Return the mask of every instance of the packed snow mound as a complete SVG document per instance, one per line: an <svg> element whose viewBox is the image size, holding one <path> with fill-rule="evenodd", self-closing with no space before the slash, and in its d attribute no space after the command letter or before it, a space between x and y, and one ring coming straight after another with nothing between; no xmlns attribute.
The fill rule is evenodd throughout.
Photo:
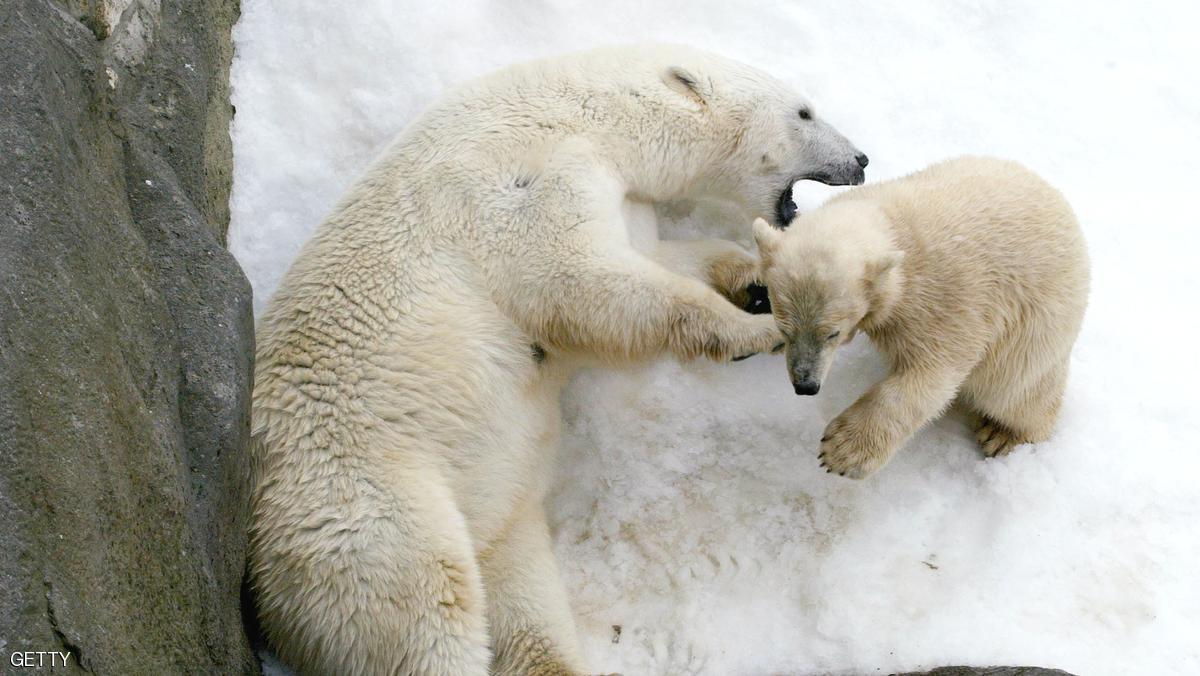
<svg viewBox="0 0 1200 676"><path fill-rule="evenodd" d="M1087 674L1200 674L1200 586L1193 572L1200 557L1200 425L1194 386L1200 374L1191 338L1197 334L1196 207L1189 203L1200 168L1200 89L1195 88L1200 5L1185 2L1107 3L1083 8L1034 2L917 2L900 5L624 1L588 4L463 2L449 12L437 5L369 0L350 6L312 0L259 0L244 4L233 74L235 167L231 245L255 287L259 311L305 239L385 143L451 85L517 61L611 43L652 40L694 44L755 65L795 84L816 102L819 112L872 157L868 180L889 179L958 153L991 154L1021 160L1061 189L1075 207L1091 247L1094 288L1059 427L1052 440L985 462L959 416L952 413L921 432L881 471L862 483L824 474L815 457L823 426L885 372L880 358L863 338L843 349L818 398L794 397L780 357L759 357L732 365L658 363L642 370L585 372L563 398L567 422L559 483L549 503L559 555L586 653L595 669L636 674L876 673L955 663L1037 663ZM795 192L801 210L813 208L834 189L801 184ZM669 235L688 236L699 228L687 219L665 225ZM717 232L749 242L748 222Z"/></svg>

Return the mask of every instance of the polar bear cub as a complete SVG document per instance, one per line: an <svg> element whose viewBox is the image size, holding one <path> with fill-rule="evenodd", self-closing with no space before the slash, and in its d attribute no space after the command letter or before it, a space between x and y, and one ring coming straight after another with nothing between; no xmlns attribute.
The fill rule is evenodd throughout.
<svg viewBox="0 0 1200 676"><path fill-rule="evenodd" d="M1071 208L1060 193L1017 162L967 156L944 162L906 177L845 192L781 230L757 219L754 227L774 316L787 340L787 367L797 395L816 395L837 348L861 330L891 359L892 372L828 425L821 440L820 463L830 472L861 479L881 467L916 430L942 412L957 396L979 418L976 436L987 456L1006 454L1017 444L1046 440L1060 410L1071 350L1081 326L1089 291L1089 263L1084 240Z"/></svg>

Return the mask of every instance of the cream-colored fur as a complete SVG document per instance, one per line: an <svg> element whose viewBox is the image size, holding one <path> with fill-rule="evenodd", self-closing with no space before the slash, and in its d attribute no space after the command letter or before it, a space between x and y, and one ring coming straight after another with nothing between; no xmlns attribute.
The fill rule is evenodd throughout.
<svg viewBox="0 0 1200 676"><path fill-rule="evenodd" d="M788 370L798 393L814 394L830 365L836 348L862 329L891 360L893 371L829 424L822 438L820 460L828 471L860 479L881 467L916 430L942 412L957 396L979 419L977 438L988 456L1007 453L1014 445L1047 439L1058 415L1072 347L1082 322L1088 296L1089 266L1085 243L1072 211L1060 193L1018 163L994 159L966 157L940 163L908 177L847 191L781 231L759 220L754 225L773 311L788 343Z"/></svg>
<svg viewBox="0 0 1200 676"><path fill-rule="evenodd" d="M643 360L661 353L726 360L782 345L772 318L746 314L722 297L735 295L756 273L756 259L723 242L652 243L642 252L632 246L621 211L630 199L646 205L700 195L728 199L749 214L768 214L794 179L808 175L841 182L862 180L855 149L828 124L798 115L809 103L766 74L718 57L677 46L605 50L527 64L469 83L447 96L402 133L306 244L259 323L253 419L257 487L252 529L251 574L262 625L283 659L305 674L571 674L583 671L542 508L559 434L558 396L567 376L583 362Z"/></svg>

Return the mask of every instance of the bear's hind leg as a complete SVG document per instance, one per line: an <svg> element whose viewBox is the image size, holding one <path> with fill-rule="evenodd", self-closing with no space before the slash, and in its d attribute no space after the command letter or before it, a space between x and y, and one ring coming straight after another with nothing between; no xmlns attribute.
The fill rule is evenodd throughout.
<svg viewBox="0 0 1200 676"><path fill-rule="evenodd" d="M282 658L303 674L486 676L489 659L484 590L467 527L443 481L426 471L381 472L376 469L372 476L345 474L318 481L281 486L277 494L268 489L260 503L291 504L295 508L259 518L254 537L254 581L263 628Z"/></svg>
<svg viewBox="0 0 1200 676"><path fill-rule="evenodd" d="M488 617L494 657L491 673L500 676L573 676L583 673L578 656L574 623L552 549L549 533L541 504L531 500L517 514L514 521L501 538L479 556L488 596Z"/></svg>
<svg viewBox="0 0 1200 676"><path fill-rule="evenodd" d="M1023 442L1007 427L983 415L975 432L977 441L987 457L995 457L1007 455L1016 446Z"/></svg>
<svg viewBox="0 0 1200 676"><path fill-rule="evenodd" d="M976 438L987 457L1003 456L1021 444L1040 442L1048 438L1052 431L1060 409L1067 376L1067 362L1065 358L1052 367L1024 389L1014 394L1011 385L997 384L990 388L973 387L967 392L971 406L982 418L976 431Z"/></svg>

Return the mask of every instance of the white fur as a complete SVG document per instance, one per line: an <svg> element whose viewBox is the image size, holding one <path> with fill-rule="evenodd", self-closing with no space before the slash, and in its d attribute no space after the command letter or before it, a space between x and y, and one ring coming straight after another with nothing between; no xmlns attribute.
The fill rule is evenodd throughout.
<svg viewBox="0 0 1200 676"><path fill-rule="evenodd" d="M648 204L700 194L732 201L748 214L766 214L799 175L856 170L855 149L825 123L797 116L809 103L757 69L678 46L596 51L518 66L468 84L443 99L399 136L304 247L260 322L253 415L257 484L250 568L263 627L283 658L305 673L399 674L576 673L582 670L567 602L555 566L542 508L559 434L558 395L568 375L584 361L629 361L663 353L723 360L773 348L782 340L771 318L745 314L725 299L741 290L756 273L756 260L728 244L648 242L641 252L633 247L621 212L631 200Z"/></svg>
<svg viewBox="0 0 1200 676"><path fill-rule="evenodd" d="M986 455L1004 454L1020 443L1042 441L1050 435L1061 404L1070 356L1087 304L1090 268L1083 237L1070 206L1053 187L1017 163L987 158L965 157L941 163L907 177L849 191L799 219L782 232L759 220L754 224L773 310L788 342L788 367L798 392L823 380L837 348L862 329L891 360L894 371L830 423L823 434L820 458L827 470L859 479L879 468L916 430L943 411L957 396L978 418L977 437Z"/></svg>

